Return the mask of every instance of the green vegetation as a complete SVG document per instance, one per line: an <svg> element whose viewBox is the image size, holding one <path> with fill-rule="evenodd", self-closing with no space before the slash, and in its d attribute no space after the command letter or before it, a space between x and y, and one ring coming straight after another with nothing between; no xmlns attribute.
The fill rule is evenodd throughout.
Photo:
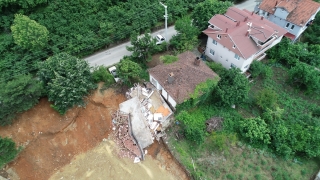
<svg viewBox="0 0 320 180"><path fill-rule="evenodd" d="M48 35L49 33L47 29L43 26L37 23L36 21L32 20L28 17L20 14L16 14L15 16L14 23L11 27L13 37L16 44L26 49L31 49L29 50L45 47L48 41Z"/></svg>
<svg viewBox="0 0 320 180"><path fill-rule="evenodd" d="M178 33L171 38L173 39L170 39L170 44L173 48L179 52L185 52L185 51L193 49L194 47L198 45L198 38L197 38L200 33L200 32L193 24L193 22L189 16L185 16L182 18L177 20L175 24L175 29L177 32Z"/></svg>
<svg viewBox="0 0 320 180"><path fill-rule="evenodd" d="M208 0L207 0L206 0L196 4L191 16L196 27L201 31L205 30L208 26L208 21L213 15L218 14L224 14L228 8L232 6L233 4L229 1Z"/></svg>
<svg viewBox="0 0 320 180"><path fill-rule="evenodd" d="M89 65L85 60L79 59L75 57L65 53L61 53L51 57L45 61L39 64L39 70L38 75L42 81L48 97L49 101L54 102L51 106L61 114L65 114L67 110L75 105L81 106L85 106L84 102L83 97L89 93L91 89L95 88L91 75Z"/></svg>
<svg viewBox="0 0 320 180"><path fill-rule="evenodd" d="M234 105L242 103L246 101L248 97L249 87L249 83L246 77L241 74L239 69L231 68L230 70L226 70L222 71L219 75L221 78L214 93L214 94L217 104L228 106Z"/></svg>
<svg viewBox="0 0 320 180"><path fill-rule="evenodd" d="M39 69L38 63L44 61L50 57L62 53L67 53L79 57L83 57L103 48L128 40L133 32L141 33L149 29L162 27L164 22L163 18L164 8L155 0L136 0L126 1L122 0L116 1L112 0L72 1L67 1L59 0L53 1L35 0L17 0L11 1L5 0L0 2L0 84L5 84L11 82L16 84L20 83L19 79L30 74L33 78L38 73ZM193 0L187 1L177 0L167 0L163 1L168 7L169 24L182 17L188 14L200 0ZM10 119L14 118L14 113L33 107L31 106L16 109L8 105L0 104L2 108L0 118L8 116L8 111L2 109L14 109L10 113ZM150 57L148 53L153 53L149 48L147 52L142 59L132 58L135 62L145 61ZM166 49L166 43L157 46L157 52ZM146 79L148 73L144 70L139 76ZM15 100L11 98L11 102L20 102L17 95ZM32 98L37 100L40 96L36 93ZM0 102L5 101L5 97L0 95ZM1 91L9 92L11 89L5 89ZM64 108L60 110L62 114L66 109ZM108 77L100 74L100 78ZM7 120L6 124L11 122L11 120ZM30 104L35 104L33 99ZM23 94L23 92L18 92L18 94ZM1 86L6 88L9 86ZM80 99L83 97L76 97Z"/></svg>
<svg viewBox="0 0 320 180"><path fill-rule="evenodd" d="M165 64L170 64L177 61L178 59L178 57L177 56L167 55L163 55L165 56L160 56L160 60Z"/></svg>
<svg viewBox="0 0 320 180"><path fill-rule="evenodd" d="M29 109L39 102L38 101L41 96L43 92L43 89L40 81L34 78L30 75L23 75L17 76L14 80L7 82L0 82L0 95L1 99L0 104L0 125L3 126L10 124L16 115L16 113L19 113Z"/></svg>
<svg viewBox="0 0 320 180"><path fill-rule="evenodd" d="M103 85L108 86L109 86L114 83L114 79L110 72L108 72L107 68L103 66L97 66L99 67L94 67L92 74L92 77L95 83L102 82L106 83Z"/></svg>
<svg viewBox="0 0 320 180"><path fill-rule="evenodd" d="M128 84L126 85L131 85L135 82L137 82L140 75L143 70L142 69L139 64L136 63L127 58L123 59L117 65L117 72L119 77L123 83Z"/></svg>
<svg viewBox="0 0 320 180"><path fill-rule="evenodd" d="M0 135L0 168L2 169L3 166L14 159L20 151L21 149L21 147L17 148L15 142L13 140L6 137L7 138L2 138Z"/></svg>

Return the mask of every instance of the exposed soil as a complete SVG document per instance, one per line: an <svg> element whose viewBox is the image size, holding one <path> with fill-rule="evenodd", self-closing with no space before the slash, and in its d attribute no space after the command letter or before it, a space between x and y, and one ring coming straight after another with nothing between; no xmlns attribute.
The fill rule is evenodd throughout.
<svg viewBox="0 0 320 180"><path fill-rule="evenodd" d="M5 137L10 137L19 145L25 147L15 160L5 167L11 179L34 180L40 180L49 179L55 173L63 171L61 168L75 160L78 154L83 154L97 146L101 143L104 138L108 138L109 133L111 130L111 113L118 108L119 103L125 101L124 95L115 93L113 89L108 89L102 93L99 91L94 92L88 99L86 108L75 107L70 110L63 116L60 115L50 107L50 102L45 98L41 99L39 103L33 108L18 116L17 120L10 126L0 127L0 136ZM106 171L108 171L108 161L99 166ZM169 157L163 157L166 164L171 164ZM117 176L113 176L112 179L118 179ZM79 169L84 169L88 166L83 167L79 167ZM70 174L74 173L78 174L74 171L70 171ZM78 173L85 173L79 171Z"/></svg>

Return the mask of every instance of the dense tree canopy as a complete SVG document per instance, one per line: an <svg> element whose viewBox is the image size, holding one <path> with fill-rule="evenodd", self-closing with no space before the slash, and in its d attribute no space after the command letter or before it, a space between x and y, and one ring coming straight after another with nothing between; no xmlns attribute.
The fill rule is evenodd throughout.
<svg viewBox="0 0 320 180"><path fill-rule="evenodd" d="M52 107L56 110L61 114L64 114L67 110L75 105L81 106L85 105L83 98L89 93L89 91L95 87L91 75L89 65L85 60L79 59L66 53L61 53L54 56L39 64L39 70L38 74L44 85L49 101L53 102Z"/></svg>
<svg viewBox="0 0 320 180"><path fill-rule="evenodd" d="M177 35L174 35L170 41L170 43L173 47L179 51L183 52L187 50L190 50L195 47L198 43L198 38L197 38L200 32L193 24L189 16L186 16L182 18L177 20L175 24L175 30L177 31Z"/></svg>
<svg viewBox="0 0 320 180"><path fill-rule="evenodd" d="M320 70L319 70L314 67L304 63L300 62L301 63L297 63L296 66L295 66L289 70L289 78L291 83L296 85L301 88L306 88L307 90L307 92L318 92L319 94L320 82Z"/></svg>
<svg viewBox="0 0 320 180"><path fill-rule="evenodd" d="M239 104L246 101L248 97L249 87L249 83L247 79L244 75L241 74L240 70L235 68L232 68L228 70L225 70L219 74L220 78L221 78L214 92L213 92L215 97L216 95L217 102L223 105L230 106L235 104Z"/></svg>
<svg viewBox="0 0 320 180"><path fill-rule="evenodd" d="M224 1L226 2L215 0L206 0L202 2L197 4L194 9L191 16L196 27L201 31L205 30L208 26L208 21L216 14L224 14L229 7L233 5L232 4L230 1Z"/></svg>
<svg viewBox="0 0 320 180"><path fill-rule="evenodd" d="M16 113L22 112L27 110L33 107L38 101L43 91L40 81L34 78L30 75L20 75L8 82L1 82L0 85L0 125L2 126L10 124L16 115Z"/></svg>
<svg viewBox="0 0 320 180"><path fill-rule="evenodd" d="M22 47L26 49L32 49L30 50L37 49L43 47L47 44L49 31L45 27L39 24L35 21L24 15L18 14L15 15L14 23L11 27L12 32L14 40L15 43Z"/></svg>
<svg viewBox="0 0 320 180"><path fill-rule="evenodd" d="M160 50L159 48L160 48L156 43L156 39L151 36L150 31L146 31L143 35L139 36L138 37L138 33L133 33L130 40L131 40L131 45L133 46L128 46L126 47L128 51L131 51L132 53L131 57L136 61L138 62L140 61L144 63L145 63L151 60L151 55L156 52Z"/></svg>
<svg viewBox="0 0 320 180"><path fill-rule="evenodd" d="M122 60L118 63L117 68L119 78L126 84L133 84L136 80L137 82L138 78L142 71L142 68L136 63L126 58Z"/></svg>
<svg viewBox="0 0 320 180"><path fill-rule="evenodd" d="M251 118L240 121L240 131L242 136L249 139L250 142L256 144L269 144L271 139L269 134L270 130L268 129L268 125L266 124L264 120L259 117L255 117L257 118Z"/></svg>
<svg viewBox="0 0 320 180"><path fill-rule="evenodd" d="M0 168L1 168L7 163L11 161L16 157L20 150L19 148L16 148L16 146L15 142L11 139L7 138L2 138L0 135Z"/></svg>

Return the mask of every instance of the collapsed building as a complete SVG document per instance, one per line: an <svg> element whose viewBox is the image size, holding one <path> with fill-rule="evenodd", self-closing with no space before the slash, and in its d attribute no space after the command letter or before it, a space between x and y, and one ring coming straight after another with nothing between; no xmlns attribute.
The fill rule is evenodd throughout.
<svg viewBox="0 0 320 180"><path fill-rule="evenodd" d="M173 113L169 106L161 96L157 90L149 83L144 83L144 87L136 83L126 94L127 100L119 105L119 110L112 115L113 122L115 134L120 141L121 146L129 151L131 155L135 156L135 163L138 158L143 160L145 155L145 149L153 143L155 139L159 141L161 137L165 135L164 130L169 126L170 122L170 118Z"/></svg>

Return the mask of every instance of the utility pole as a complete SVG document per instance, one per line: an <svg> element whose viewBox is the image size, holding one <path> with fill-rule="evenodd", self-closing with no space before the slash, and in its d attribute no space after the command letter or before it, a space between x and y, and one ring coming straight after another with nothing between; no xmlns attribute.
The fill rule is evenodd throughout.
<svg viewBox="0 0 320 180"><path fill-rule="evenodd" d="M164 18L165 16L165 41L168 42L167 31L167 21L168 17L167 12L167 6L165 5L161 2L160 3L165 9L165 13Z"/></svg>

